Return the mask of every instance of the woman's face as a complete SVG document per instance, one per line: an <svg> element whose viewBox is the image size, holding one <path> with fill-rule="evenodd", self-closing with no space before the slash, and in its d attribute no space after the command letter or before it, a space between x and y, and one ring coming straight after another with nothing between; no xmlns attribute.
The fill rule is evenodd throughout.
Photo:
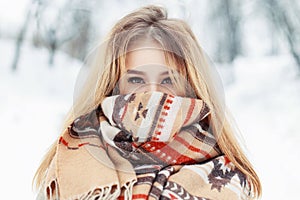
<svg viewBox="0 0 300 200"><path fill-rule="evenodd" d="M175 66L168 66L165 60L164 54L163 50L159 48L155 44L151 44L147 43L134 50L127 53L126 58L125 70L122 70L121 77L119 81L119 86L120 94L124 94L140 92L149 91L158 91L175 95L184 96L183 92L179 91L172 82L168 70L170 68L176 70Z"/></svg>

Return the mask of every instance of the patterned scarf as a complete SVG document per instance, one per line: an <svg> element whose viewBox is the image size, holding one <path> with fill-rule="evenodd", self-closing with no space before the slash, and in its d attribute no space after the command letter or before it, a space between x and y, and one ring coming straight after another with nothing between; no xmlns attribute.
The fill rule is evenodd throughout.
<svg viewBox="0 0 300 200"><path fill-rule="evenodd" d="M87 199L188 199L198 200L211 199L247 199L250 189L247 179L222 153L218 146L214 137L209 128L207 117L210 113L210 109L206 103L199 99L176 96L170 94L154 91L119 95L106 97L96 109L75 119L60 137L56 153L49 167L45 182L45 186L43 191L44 199L58 199L62 200Z"/></svg>

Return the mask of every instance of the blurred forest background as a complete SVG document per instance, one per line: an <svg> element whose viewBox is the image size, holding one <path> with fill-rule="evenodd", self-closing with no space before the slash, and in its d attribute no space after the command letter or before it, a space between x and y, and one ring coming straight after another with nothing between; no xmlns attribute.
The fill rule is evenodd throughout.
<svg viewBox="0 0 300 200"><path fill-rule="evenodd" d="M299 36L300 28L300 10L299 1L295 0L279 1L281 0L264 0L260 1L250 0L198 1L194 0L161 1L143 1L139 0L127 1L115 0L111 1L97 0L84 1L82 0L55 0L51 1L47 0L23 0L24 7L22 14L18 13L19 18L13 21L6 21L4 17L0 26L0 35L1 39L7 39L15 41L15 50L11 65L12 70L17 70L19 60L22 55L21 47L25 41L36 48L45 48L48 52L48 66L54 66L56 51L62 51L74 58L82 61L98 39L105 35L114 22L115 22L129 11L143 5L156 2L167 6L171 16L181 18L187 21L192 27L204 48L215 62L222 63L231 63L239 56L254 53L258 55L278 55L284 52L290 53L297 65L300 72L300 40ZM254 48L249 42L255 32L261 34L259 38L256 34L256 40L261 39L260 46L256 46L257 50L255 52L247 50ZM13 16L14 10L6 11ZM11 5L18 7L17 3Z"/></svg>
<svg viewBox="0 0 300 200"><path fill-rule="evenodd" d="M148 0L88 0L15 0L7 1L1 0L0 5L0 87L1 91L0 106L0 118L2 126L4 144L0 148L1 156L5 162L1 166L1 175L4 179L5 190L4 196L30 200L35 197L31 189L31 181L35 171L48 148L59 134L63 119L73 102L75 85L86 58L91 51L120 18L137 8L149 4L160 4L167 8L169 17L180 18L188 22L197 37L200 44L211 59L219 72L225 92L226 104L232 112L241 130L243 140L247 147L249 156L260 176L263 186L263 199L298 199L299 176L297 172L300 161L300 136L298 126L300 114L300 1L296 0L175 0L160 1Z"/></svg>

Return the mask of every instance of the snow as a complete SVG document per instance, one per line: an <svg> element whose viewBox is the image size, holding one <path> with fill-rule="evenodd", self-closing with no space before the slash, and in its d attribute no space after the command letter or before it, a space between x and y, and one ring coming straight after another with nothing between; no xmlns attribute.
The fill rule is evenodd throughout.
<svg viewBox="0 0 300 200"><path fill-rule="evenodd" d="M81 63L71 59L62 53L58 54L55 66L51 68L47 65L48 55L44 49L36 49L27 45L22 48L22 54L19 67L15 74L10 71L10 64L14 47L14 43L7 40L0 40L0 52L1 56L0 67L0 91L1 89L0 119L2 127L2 140L0 148L2 162L0 174L3 182L2 191L3 199L34 199L34 194L31 188L31 182L34 174L42 158L50 145L57 137L61 128L63 119L72 104L73 98L73 89Z"/></svg>
<svg viewBox="0 0 300 200"><path fill-rule="evenodd" d="M24 18L27 7L30 1L31 0L18 0L18 2L13 2L13 3L9 1L0 1L0 8L4 8L6 9L1 9L0 20L1 18L1 26L3 26L3 23L8 26L12 24L20 24L22 23L22 19ZM12 11L14 12L13 17L12 16ZM2 19L6 19L7 20L2 20Z"/></svg>

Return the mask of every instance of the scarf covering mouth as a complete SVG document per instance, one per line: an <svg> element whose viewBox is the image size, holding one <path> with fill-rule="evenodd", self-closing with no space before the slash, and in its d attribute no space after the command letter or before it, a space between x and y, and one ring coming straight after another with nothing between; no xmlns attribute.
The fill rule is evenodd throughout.
<svg viewBox="0 0 300 200"><path fill-rule="evenodd" d="M48 169L41 192L36 199L64 200L115 199L125 200L130 199L193 199L197 200L218 199L248 199L250 194L250 184L245 176L220 150L214 136L209 129L208 116L210 112L208 105L201 99L182 97L156 91L149 91L140 93L135 93L105 97L96 109L75 119L64 131L60 137L55 154Z"/></svg>

